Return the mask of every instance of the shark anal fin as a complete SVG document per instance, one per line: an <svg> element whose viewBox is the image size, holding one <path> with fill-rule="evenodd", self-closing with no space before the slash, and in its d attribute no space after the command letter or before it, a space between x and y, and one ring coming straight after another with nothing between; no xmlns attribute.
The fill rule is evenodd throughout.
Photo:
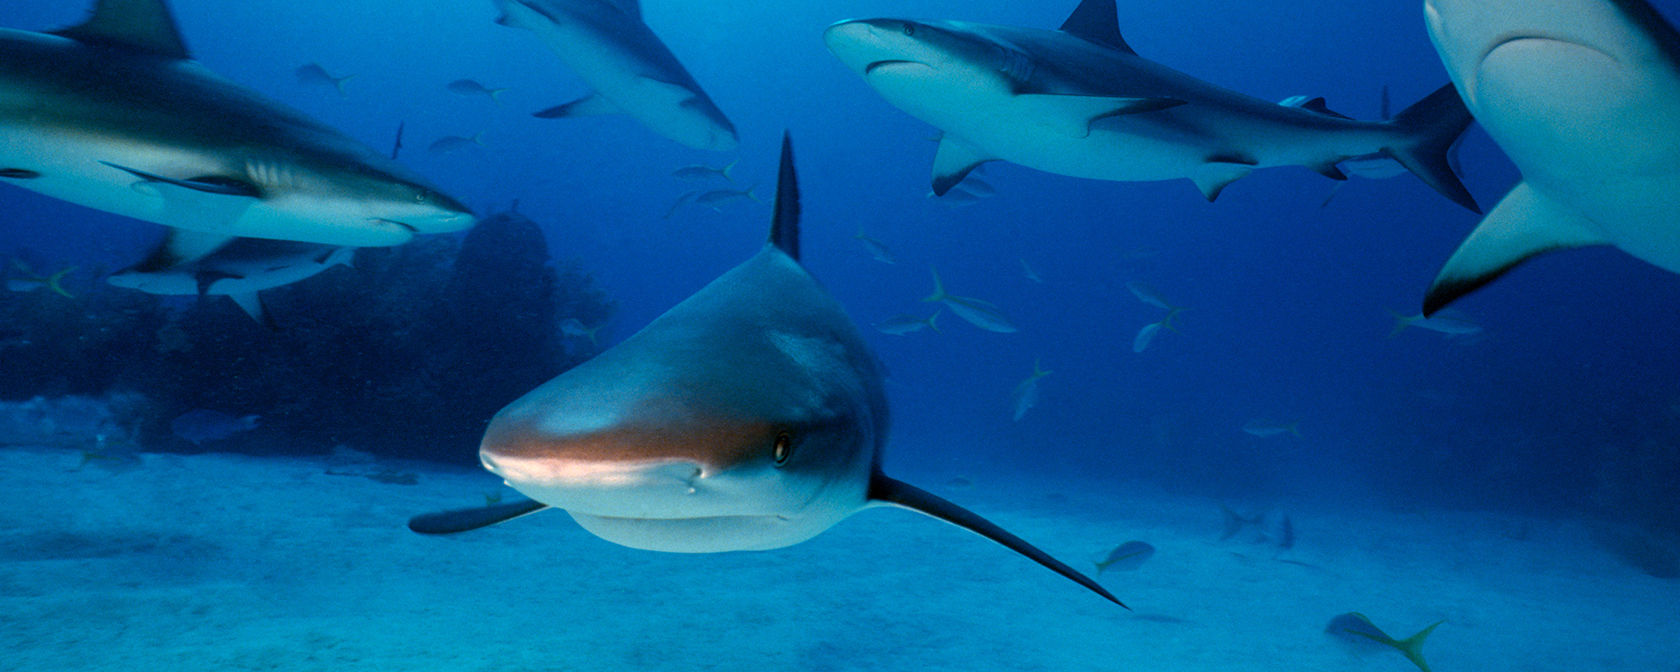
<svg viewBox="0 0 1680 672"><path fill-rule="evenodd" d="M1519 182L1467 237L1444 265L1425 296L1423 315L1428 316L1461 297L1489 283L1524 261L1549 251L1609 243L1589 221L1548 201L1532 189L1527 182Z"/></svg>
<svg viewBox="0 0 1680 672"><path fill-rule="evenodd" d="M1201 166L1191 178L1198 188L1209 202L1214 201L1225 187L1236 180L1246 176L1253 170L1253 164L1221 160L1211 160Z"/></svg>
<svg viewBox="0 0 1680 672"><path fill-rule="evenodd" d="M995 159L981 149L946 134L940 139L933 167L932 190L936 196L942 196L965 178L968 173L981 164Z"/></svg>
<svg viewBox="0 0 1680 672"><path fill-rule="evenodd" d="M546 119L585 116L595 116L624 113L623 109L595 92L587 96L562 105L556 106L534 113L533 116Z"/></svg>
<svg viewBox="0 0 1680 672"><path fill-rule="evenodd" d="M434 535L451 534L483 528L546 509L548 505L532 500L490 506L446 511L419 515L409 519L408 528L416 533Z"/></svg>
<svg viewBox="0 0 1680 672"><path fill-rule="evenodd" d="M986 519L955 504L921 489L876 472L871 478L868 490L868 500L910 509L964 528L997 542L1070 579L1124 608L1128 607L1095 581Z"/></svg>
<svg viewBox="0 0 1680 672"><path fill-rule="evenodd" d="M799 190L789 135L784 131L776 193L773 208L773 220L768 241L797 262L799 258L799 223L801 211Z"/></svg>
<svg viewBox="0 0 1680 672"><path fill-rule="evenodd" d="M1111 47L1125 53L1135 55L1135 51L1124 41L1119 30L1116 4L1115 0L1083 0L1059 29L1062 31L1088 41Z"/></svg>
<svg viewBox="0 0 1680 672"><path fill-rule="evenodd" d="M179 32L177 25L164 0L98 0L88 19L81 24L51 33L95 45L131 49L176 59L192 59Z"/></svg>

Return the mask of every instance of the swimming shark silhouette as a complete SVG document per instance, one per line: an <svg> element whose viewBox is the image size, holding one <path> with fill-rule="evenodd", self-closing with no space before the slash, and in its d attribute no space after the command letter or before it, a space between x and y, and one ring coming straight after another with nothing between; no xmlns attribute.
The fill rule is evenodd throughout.
<svg viewBox="0 0 1680 672"><path fill-rule="evenodd" d="M943 195L979 164L998 159L1061 175L1120 181L1191 179L1210 202L1227 185L1258 168L1299 164L1339 181L1347 178L1335 164L1353 157L1378 153L1394 158L1444 196L1472 210L1480 211L1447 162L1448 149L1472 119L1448 85L1387 121L1358 121L1330 112L1321 106L1284 106L1218 87L1138 56L1121 37L1114 0L1083 0L1058 31L949 21L922 22L888 18L841 21L828 28L824 37L829 50L892 104L944 131L933 164L933 192Z"/></svg>
<svg viewBox="0 0 1680 672"><path fill-rule="evenodd" d="M879 465L889 417L881 366L842 307L799 262L799 200L790 143L784 138L770 240L763 249L613 348L573 368L503 408L491 421L479 450L483 465L533 501L423 515L409 521L414 532L437 534L465 531L552 507L563 509L595 536L627 547L672 552L710 552L777 549L807 540L861 509L885 504L906 508L961 526L1004 545L1119 604L1119 600L1094 581L987 520L937 496L883 474Z"/></svg>
<svg viewBox="0 0 1680 672"><path fill-rule="evenodd" d="M1680 199L1680 37L1673 26L1644 0L1429 0L1423 3L1431 38L1467 106L1521 172L1522 179L1478 225L1445 264L1425 296L1425 316L1487 284L1525 260L1550 251L1592 245L1611 245L1670 272L1680 272Z"/></svg>
<svg viewBox="0 0 1680 672"><path fill-rule="evenodd" d="M253 319L270 327L274 326L259 297L258 292L307 279L337 265L350 265L356 248L303 242L249 238L236 238L216 250L195 260L172 264L167 240L142 263L106 277L108 284L160 295L226 295Z"/></svg>
<svg viewBox="0 0 1680 672"><path fill-rule="evenodd" d="M217 75L191 59L164 0L99 0L84 24L51 33L0 29L0 181L89 207L195 232L171 237L171 252L179 261L197 258L239 236L295 240L337 245L382 246L405 243L416 234L465 230L474 220L467 208L403 167L332 128Z"/></svg>
<svg viewBox="0 0 1680 672"><path fill-rule="evenodd" d="M638 0L494 0L502 13L499 24L531 30L593 90L590 96L536 113L538 117L551 118L620 113L627 113L657 133L691 148L724 151L737 147L736 129L676 58L643 21Z"/></svg>

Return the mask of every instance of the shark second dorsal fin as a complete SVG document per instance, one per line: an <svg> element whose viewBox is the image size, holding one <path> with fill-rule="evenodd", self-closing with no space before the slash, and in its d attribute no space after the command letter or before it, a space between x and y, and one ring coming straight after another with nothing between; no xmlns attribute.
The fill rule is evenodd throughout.
<svg viewBox="0 0 1680 672"><path fill-rule="evenodd" d="M794 164L790 136L784 131L778 176L777 189L773 206L773 220L768 241L797 262L799 258L799 227L800 211L799 192Z"/></svg>
<svg viewBox="0 0 1680 672"><path fill-rule="evenodd" d="M165 0L98 0L87 20L79 25L52 33L97 46L131 49L169 58L187 59L191 57Z"/></svg>
<svg viewBox="0 0 1680 672"><path fill-rule="evenodd" d="M995 524L968 510L919 488L886 476L878 471L871 477L868 489L869 501L910 509L964 528L1001 544L1074 581L1122 607L1129 608L1098 583Z"/></svg>
<svg viewBox="0 0 1680 672"><path fill-rule="evenodd" d="M1124 41L1119 30L1116 4L1115 0L1083 0L1059 29L1080 38L1116 49L1128 54L1136 55L1135 51Z"/></svg>

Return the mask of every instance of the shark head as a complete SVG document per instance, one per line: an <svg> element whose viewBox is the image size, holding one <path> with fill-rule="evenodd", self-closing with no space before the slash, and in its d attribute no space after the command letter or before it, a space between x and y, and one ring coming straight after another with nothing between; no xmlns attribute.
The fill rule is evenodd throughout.
<svg viewBox="0 0 1680 672"><path fill-rule="evenodd" d="M663 314L637 334L514 401L492 419L479 449L482 465L534 501L424 515L409 521L414 532L441 534L475 529L550 507L565 509L583 528L608 541L635 548L676 552L713 552L780 548L809 539L865 507L891 505L915 510L984 535L1118 603L1117 599L1094 581L970 511L883 474L878 464L889 421L881 368L842 306L799 264L799 202L790 144L784 139L770 241L755 255Z"/></svg>
<svg viewBox="0 0 1680 672"><path fill-rule="evenodd" d="M982 26L950 21L922 22L902 19L879 18L842 21L832 25L823 34L828 48L840 61L878 89L895 81L963 78L971 80L978 75L981 81L1021 80L1031 74L1020 69L1030 67L1030 61L1022 54L979 32Z"/></svg>

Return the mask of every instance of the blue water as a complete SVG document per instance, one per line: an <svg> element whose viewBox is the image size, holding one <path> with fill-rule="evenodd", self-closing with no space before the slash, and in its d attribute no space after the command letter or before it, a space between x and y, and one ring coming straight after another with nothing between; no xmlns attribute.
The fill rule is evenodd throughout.
<svg viewBox="0 0 1680 672"><path fill-rule="evenodd" d="M887 366L895 421L887 468L929 473L1022 474L1027 480L1137 483L1197 496L1353 500L1396 506L1513 511L1550 516L1599 515L1670 530L1680 526L1675 483L1640 481L1655 511L1626 512L1623 471L1680 474L1680 278L1606 247L1539 257L1455 305L1485 331L1469 340L1411 328L1389 339L1390 310L1413 315L1440 265L1479 219L1408 175L1382 180L1354 179L1324 205L1335 183L1300 167L1257 170L1208 204L1188 181L1117 183L1068 178L996 162L978 173L1000 193L963 208L926 198L936 130L892 107L823 49L821 29L839 19L887 15L1055 28L1072 2L645 2L646 19L741 131L740 150L723 155L686 149L621 116L542 121L528 113L582 96L582 84L530 33L496 25L489 1L225 2L174 0L182 31L199 60L221 74L315 116L375 148L388 148L398 123L406 125L402 161L484 214L518 206L543 226L553 256L590 270L619 310L601 338L619 341L760 247L770 208L749 202L663 213L692 184L669 177L678 166L741 161L733 173L768 201L782 129L794 137L805 207L803 261L848 309ZM1398 110L1448 81L1415 3L1182 1L1172 4L1121 2L1121 29L1137 53L1219 85L1271 100L1302 94L1326 97L1331 108L1357 118L1377 118L1379 89L1386 85ZM78 264L77 292L112 292L89 269L117 270L140 259L159 228L3 186L0 195L0 250L48 267ZM883 335L866 326L901 312L930 312L931 265L953 292L994 302L1021 328L1015 335L985 332L944 314L941 333ZM1514 167L1475 126L1461 144L1462 179L1486 210L1518 179ZM86 10L79 1L0 0L0 24L41 31L77 22ZM1186 312L1143 353L1132 353L1132 335L1161 314L1126 291L1127 281L1146 281ZM1048 370L1037 406L1015 422L1009 394L1038 361ZM292 71L309 61L355 77L342 98L329 88L300 86ZM466 76L507 91L502 105L445 91L444 84ZM424 151L433 139L483 132L483 145L443 156ZM1241 429L1253 420L1299 421L1300 436L1254 437ZM898 264L876 262L852 236L861 229L890 246ZM1653 2L1672 20L1680 2ZM460 444L461 461L470 463L476 445ZM1044 281L1023 278L1024 259ZM1650 459L1617 457L1636 447Z"/></svg>

